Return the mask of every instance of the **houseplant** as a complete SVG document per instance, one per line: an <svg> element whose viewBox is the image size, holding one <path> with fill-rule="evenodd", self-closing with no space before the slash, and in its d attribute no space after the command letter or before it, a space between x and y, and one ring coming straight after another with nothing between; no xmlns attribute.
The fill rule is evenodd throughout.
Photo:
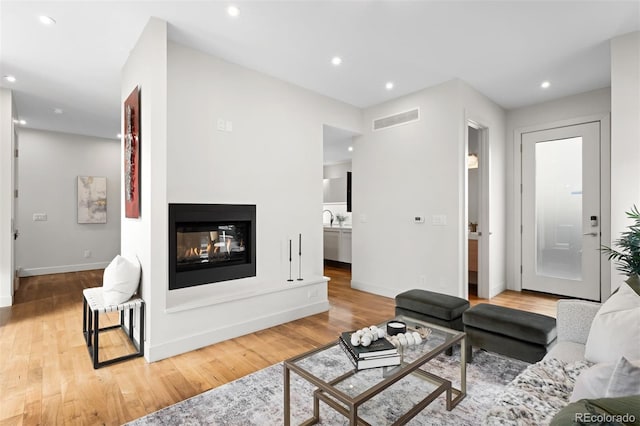
<svg viewBox="0 0 640 426"><path fill-rule="evenodd" d="M635 204L630 211L626 213L627 217L635 221L622 233L620 238L614 242L618 250L606 246L602 246L601 250L608 255L608 260L613 261L617 270L624 273L629 276L627 283L632 287L638 288L640 284L640 212Z"/></svg>
<svg viewBox="0 0 640 426"><path fill-rule="evenodd" d="M345 222L347 218L347 216L339 213L337 214L336 215L336 219L338 222L340 227L342 227L344 221Z"/></svg>

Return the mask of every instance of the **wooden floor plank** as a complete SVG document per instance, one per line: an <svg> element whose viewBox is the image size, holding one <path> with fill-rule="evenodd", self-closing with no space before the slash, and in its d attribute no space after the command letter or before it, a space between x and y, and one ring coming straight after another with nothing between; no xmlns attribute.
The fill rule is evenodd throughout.
<svg viewBox="0 0 640 426"><path fill-rule="evenodd" d="M395 300L352 289L350 270L327 266L324 274L332 278L328 285L330 311L223 342L152 364L140 358L94 370L81 332L82 318L82 289L99 285L103 271L99 270L23 278L12 307L0 309L0 353L3 358L0 364L0 425L71 424L121 424L203 392L333 340L343 331L379 323L394 315ZM489 301L471 297L471 304L490 303L554 316L557 298L533 293L505 292ZM126 338L116 333L110 333L100 342L106 356L129 348Z"/></svg>

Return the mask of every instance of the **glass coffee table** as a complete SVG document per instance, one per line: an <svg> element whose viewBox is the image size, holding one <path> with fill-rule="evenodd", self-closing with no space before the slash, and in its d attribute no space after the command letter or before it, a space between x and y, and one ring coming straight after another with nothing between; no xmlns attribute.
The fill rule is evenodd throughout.
<svg viewBox="0 0 640 426"><path fill-rule="evenodd" d="M460 350L460 389L453 387L451 380L439 376L429 371L429 361L456 345L465 348L465 333L398 315L395 319L406 323L408 329L428 328L432 331L427 340L419 344L399 349L401 356L401 365L392 367L381 367L357 371L348 359L346 354L336 352L341 350L337 340L324 346L307 352L284 361L284 424L289 425L291 421L291 371L314 386L313 399L313 416L301 424L310 425L319 422L320 416L319 402L322 401L349 419L349 425L369 425L357 415L359 407L400 381L416 376L430 383L430 389L425 390L426 396L417 402L404 414L395 420L393 424L403 424L416 415L444 392L446 400L446 409L450 411L466 396L466 350ZM386 322L377 326L386 330Z"/></svg>

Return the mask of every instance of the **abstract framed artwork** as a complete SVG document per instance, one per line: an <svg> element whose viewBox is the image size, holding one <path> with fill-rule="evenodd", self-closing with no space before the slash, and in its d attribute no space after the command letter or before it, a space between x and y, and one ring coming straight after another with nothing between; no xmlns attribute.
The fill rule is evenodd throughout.
<svg viewBox="0 0 640 426"><path fill-rule="evenodd" d="M140 107L140 92L139 87L136 87L127 98L124 103L124 175L125 218L140 218L140 213L140 116L141 112Z"/></svg>
<svg viewBox="0 0 640 426"><path fill-rule="evenodd" d="M107 181L106 177L83 176L77 176L77 215L79 224L98 224L107 222Z"/></svg>

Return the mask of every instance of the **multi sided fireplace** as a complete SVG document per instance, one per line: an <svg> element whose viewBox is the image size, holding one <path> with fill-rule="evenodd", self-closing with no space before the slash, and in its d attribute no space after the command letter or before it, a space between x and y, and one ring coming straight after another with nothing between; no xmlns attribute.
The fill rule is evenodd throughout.
<svg viewBox="0 0 640 426"><path fill-rule="evenodd" d="M193 286L248 277L256 276L256 205L188 204L169 204L169 290L173 290Z"/></svg>

